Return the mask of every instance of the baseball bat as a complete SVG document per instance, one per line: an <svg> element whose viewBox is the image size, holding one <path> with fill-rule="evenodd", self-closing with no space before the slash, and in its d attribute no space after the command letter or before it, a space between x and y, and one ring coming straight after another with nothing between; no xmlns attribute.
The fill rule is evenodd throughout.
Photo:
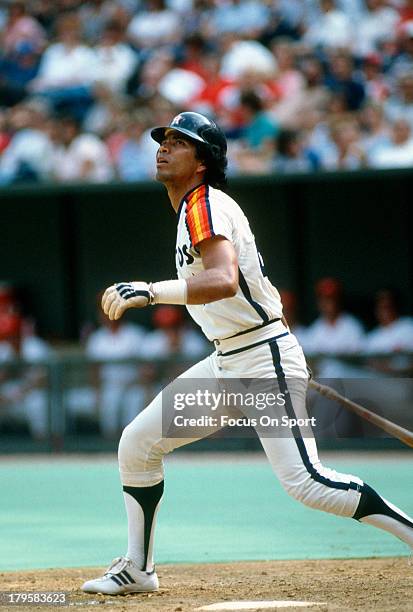
<svg viewBox="0 0 413 612"><path fill-rule="evenodd" d="M345 397L329 386L321 384L313 380L309 380L309 386L322 395L330 399L339 403L352 412L400 440L408 446L413 448L413 433L407 429L394 423Z"/></svg>

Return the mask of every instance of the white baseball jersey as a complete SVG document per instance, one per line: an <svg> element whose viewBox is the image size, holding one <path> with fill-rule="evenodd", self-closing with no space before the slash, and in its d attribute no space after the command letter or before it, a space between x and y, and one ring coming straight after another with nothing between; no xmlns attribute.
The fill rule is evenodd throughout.
<svg viewBox="0 0 413 612"><path fill-rule="evenodd" d="M176 264L178 278L186 279L199 273L204 269L198 245L203 240L216 236L222 236L231 241L237 254L239 270L239 285L237 294L233 297L201 305L188 305L187 308L191 316L202 329L207 338L211 340L227 338L249 329L263 325L282 316L282 307L279 293L266 276L262 259L256 247L255 240L246 217L236 202L223 192L210 186L202 184L185 195L178 211L178 224L176 248Z"/></svg>

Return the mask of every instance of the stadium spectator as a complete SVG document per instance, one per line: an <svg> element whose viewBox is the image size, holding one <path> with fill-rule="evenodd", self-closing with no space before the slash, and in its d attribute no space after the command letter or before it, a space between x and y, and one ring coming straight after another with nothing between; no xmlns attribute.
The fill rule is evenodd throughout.
<svg viewBox="0 0 413 612"><path fill-rule="evenodd" d="M60 130L56 135L57 139L56 148L53 158L52 172L56 180L60 182L106 182L111 180L114 176L108 149L103 141L93 134L81 133L79 122L73 117L66 117L60 121Z"/></svg>
<svg viewBox="0 0 413 612"><path fill-rule="evenodd" d="M233 149L233 154L235 157L238 168L246 172L262 173L268 171L270 167L275 148L275 139L278 134L279 130L278 126L275 121L264 108L263 100L252 90L247 90L241 93L240 102L240 108L242 113L243 125L241 132L241 137L237 149Z"/></svg>
<svg viewBox="0 0 413 612"><path fill-rule="evenodd" d="M356 28L355 44L353 50L356 55L363 56L376 52L383 41L391 39L395 36L396 26L399 20L399 16L397 10L391 6L387 0L365 0L366 10L357 21Z"/></svg>
<svg viewBox="0 0 413 612"><path fill-rule="evenodd" d="M37 182L48 179L52 173L55 150L49 133L50 122L43 106L32 101L13 107L9 115L9 123L13 134L0 159L0 184L8 184L26 182Z"/></svg>
<svg viewBox="0 0 413 612"><path fill-rule="evenodd" d="M279 88L281 100L288 100L302 92L305 86L305 80L303 74L296 67L296 49L294 44L289 38L276 38L271 45L271 49L274 54L277 64L277 71L276 80Z"/></svg>
<svg viewBox="0 0 413 612"><path fill-rule="evenodd" d="M109 137L120 125L124 125L128 121L132 106L132 102L130 98L117 94L103 85L95 85L94 90L94 102L87 113L82 124L82 131L87 132L91 132L104 139Z"/></svg>
<svg viewBox="0 0 413 612"><path fill-rule="evenodd" d="M0 327L2 331L0 337L0 423L24 422L28 425L30 433L33 439L40 441L45 439L49 431L48 416L48 410L47 371L41 363L51 356L51 350L47 343L35 334L34 327L29 320L24 320L18 311L0 314ZM29 362L25 364L20 364L18 368L10 366L14 360Z"/></svg>
<svg viewBox="0 0 413 612"><path fill-rule="evenodd" d="M413 352L413 317L401 316L401 300L398 292L390 288L383 288L376 293L375 298L374 313L378 325L373 330L366 334L364 352L373 356L368 361L368 367L376 372L389 376L399 376L407 373L410 374L412 370L412 358L399 354L405 352ZM399 401L398 395L403 393L406 387L396 380L397 384L390 387L392 394L390 401ZM384 358L374 358L374 354L386 354L391 356Z"/></svg>
<svg viewBox="0 0 413 612"><path fill-rule="evenodd" d="M220 38L220 47L222 52L221 71L221 75L225 78L236 80L240 78L244 72L254 70L254 72L267 75L275 73L277 66L275 58L268 48L258 41L254 40L245 39L240 35L233 33L227 33Z"/></svg>
<svg viewBox="0 0 413 612"><path fill-rule="evenodd" d="M300 63L300 69L302 73L304 81L303 87L296 89L295 93L275 104L272 108L275 116L283 127L293 129L300 129L305 130L311 117L317 116L316 123L320 121L320 117L326 108L330 97L329 92L324 82L324 72L322 64L318 58L311 56L306 56Z"/></svg>
<svg viewBox="0 0 413 612"><path fill-rule="evenodd" d="M206 354L208 347L204 339L199 332L191 327L187 327L182 309L175 306L165 305L159 305L154 310L152 319L154 330L146 335L141 354L145 360L156 359L166 359L177 356L187 360L196 360L201 356Z"/></svg>
<svg viewBox="0 0 413 612"><path fill-rule="evenodd" d="M161 46L170 45L179 42L181 34L181 26L179 17L177 13L167 7L164 0L144 0L144 9L136 13L129 24L128 29L128 36L130 40L136 48L145 50L154 49Z"/></svg>
<svg viewBox="0 0 413 612"><path fill-rule="evenodd" d="M197 96L205 88L205 80L195 72L172 65L172 56L171 58L171 67L163 77L159 81L157 91L165 98L177 106L186 107L190 100Z"/></svg>
<svg viewBox="0 0 413 612"><path fill-rule="evenodd" d="M355 111L360 109L365 99L365 93L364 86L360 79L355 76L354 71L354 60L348 53L337 53L332 55L330 66L330 71L326 78L325 83L331 92L342 96L345 102L348 111Z"/></svg>
<svg viewBox="0 0 413 612"><path fill-rule="evenodd" d="M85 353L87 357L95 362L107 360L116 362L104 364L94 363L90 370L90 386L69 388L65 398L66 407L72 418L84 415L95 417L98 422L101 434L108 439L112 439L117 436L124 421L122 412L124 407L123 402L127 389L138 381L139 373L138 366L134 364L121 363L117 364L116 361L139 358L145 335L145 331L138 325L121 321L111 321L100 311L98 313L100 326L90 334L86 342Z"/></svg>
<svg viewBox="0 0 413 612"><path fill-rule="evenodd" d="M377 103L381 103L387 99L390 93L390 86L382 71L382 61L378 53L368 55L363 59L362 68L362 78L367 100Z"/></svg>
<svg viewBox="0 0 413 612"><path fill-rule="evenodd" d="M316 154L305 146L303 138L298 131L288 130L282 130L277 139L277 152L274 159L273 166L275 172L287 174L293 172L309 172L320 168L320 162Z"/></svg>
<svg viewBox="0 0 413 612"><path fill-rule="evenodd" d="M228 93L232 94L234 90L234 80L223 77L220 73L220 56L215 52L211 51L204 55L201 64L201 70L205 83L202 89L194 96L190 102L190 107L199 112L209 115L218 115L225 102Z"/></svg>
<svg viewBox="0 0 413 612"><path fill-rule="evenodd" d="M88 0L88 2L80 2L79 14L82 25L82 32L85 39L90 45L98 44L101 39L108 24L115 23L124 31L134 12L138 7L140 3L136 0L128 0L128 2L115 2L112 0Z"/></svg>
<svg viewBox="0 0 413 612"><path fill-rule="evenodd" d="M329 154L329 159L325 163L325 167L331 170L340 169L352 170L361 168L367 164L367 159L360 142L360 130L356 119L349 118L332 123L330 130L331 139L333 144Z"/></svg>
<svg viewBox="0 0 413 612"><path fill-rule="evenodd" d="M120 179L128 182L146 179L153 175L153 158L148 152L148 144L146 136L146 131L152 124L151 118L146 111L135 111L126 128L126 139L120 147L117 155L116 166L117 172ZM153 157L157 148L152 146Z"/></svg>
<svg viewBox="0 0 413 612"><path fill-rule="evenodd" d="M1 36L1 42L2 50L7 54L12 54L21 49L23 45L29 46L36 52L42 51L46 41L45 32L39 23L33 16L29 14L25 2L21 1L12 1L8 8L8 18Z"/></svg>
<svg viewBox="0 0 413 612"><path fill-rule="evenodd" d="M377 150L384 146L387 146L390 142L390 127L385 118L382 106L372 102L364 107L360 115L361 137L360 144L367 158L369 166Z"/></svg>
<svg viewBox="0 0 413 612"><path fill-rule="evenodd" d="M348 49L352 46L354 34L351 21L344 11L340 10L335 0L320 0L319 4L321 11L319 18L311 23L305 34L303 39L305 43L315 48L320 47L325 49L334 48Z"/></svg>
<svg viewBox="0 0 413 612"><path fill-rule="evenodd" d="M407 73L412 70L413 66L413 19L402 23L399 29L399 35L397 40L397 44L393 44L393 49L391 49L389 54L383 47L382 52L383 56L388 55L385 59L386 65L390 70L392 77Z"/></svg>
<svg viewBox="0 0 413 612"><path fill-rule="evenodd" d="M268 24L270 13L269 7L264 3L257 0L230 0L225 3L218 3L212 12L210 26L215 35L221 36L222 34L230 32L239 33L250 39L259 39Z"/></svg>
<svg viewBox="0 0 413 612"><path fill-rule="evenodd" d="M244 124L242 132L242 137L246 145L257 153L261 152L266 156L268 148L272 153L273 140L276 136L279 130L278 126L265 109L263 101L258 94L251 90L244 90L241 95L240 99L240 103L243 114Z"/></svg>
<svg viewBox="0 0 413 612"><path fill-rule="evenodd" d="M95 48L96 56L96 66L95 81L100 84L105 86L112 91L119 94L126 93L127 84L138 64L138 56L124 40L124 30L122 26L115 21L106 24L99 43Z"/></svg>
<svg viewBox="0 0 413 612"><path fill-rule="evenodd" d="M86 111L93 101L93 95L92 86L96 76L97 59L95 51L81 42L81 24L77 13L68 13L60 16L57 22L58 42L52 44L47 48L42 57L37 77L30 84L31 93L41 96L49 102L56 111L71 112L82 120Z"/></svg>
<svg viewBox="0 0 413 612"><path fill-rule="evenodd" d="M343 291L342 284L335 278L326 277L319 280L315 287L319 316L307 329L304 337L303 347L309 354L326 353L324 354L356 353L363 348L364 333L361 323L352 315L343 310Z"/></svg>
<svg viewBox="0 0 413 612"><path fill-rule="evenodd" d="M185 103L199 94L204 87L204 81L199 75L194 72L177 67L175 59L171 51L165 48L154 51L148 59L143 65L139 77L139 82L135 93L142 100L147 102L152 97L158 94L165 99L169 101L172 105Z"/></svg>
<svg viewBox="0 0 413 612"><path fill-rule="evenodd" d="M113 160L127 137L125 128L137 107L152 111L152 100L162 97L173 109L166 120L184 108L209 114L223 125L230 142L239 139L244 121L240 95L246 90L252 90L260 97L269 116L282 128L300 132L300 140L317 153L323 168L350 169L370 163L370 152L380 140L380 132L370 134L374 144L364 142L372 128L366 127L363 108L371 103L384 104L385 117L391 121L407 119L413 127L413 19L410 2L378 0L282 0L266 3L261 0L231 0L224 4L209 0L64 0L54 3L37 0L31 2L13 1L0 12L0 36L4 43L0 53L0 107L14 107L34 96L46 101L51 111L75 116L83 132L93 132L108 142ZM343 143L342 163L338 163L337 144L331 137L330 127L348 119L360 120L363 130L361 149L366 152L367 160L346 154L347 145ZM272 171L270 160L247 152L239 164L231 144L229 172L233 174ZM50 176L42 174L40 180L50 180Z"/></svg>
<svg viewBox="0 0 413 612"><path fill-rule="evenodd" d="M386 116L391 122L399 119L403 119L409 122L411 129L413 129L413 65L412 69L399 75L398 79L396 92L388 98L384 105L384 109Z"/></svg>
<svg viewBox="0 0 413 612"><path fill-rule="evenodd" d="M207 75L204 69L203 59L212 50L204 37L199 33L190 33L192 34L186 35L178 49L177 53L179 65L183 69L191 71L197 74L205 80Z"/></svg>
<svg viewBox="0 0 413 612"><path fill-rule="evenodd" d="M24 100L28 93L28 85L36 76L38 72L40 56L34 49L30 43L24 42L13 50L0 56L0 99L3 106L13 106Z"/></svg>
<svg viewBox="0 0 413 612"><path fill-rule="evenodd" d="M413 166L413 141L410 123L404 119L398 119L392 124L391 139L389 143L384 143L373 152L370 157L370 165L376 168L405 168Z"/></svg>
<svg viewBox="0 0 413 612"><path fill-rule="evenodd" d="M384 353L405 352L413 351L413 317L401 316L401 301L397 292L389 288L383 288L376 293L374 311L378 326L366 334L364 351L368 353Z"/></svg>

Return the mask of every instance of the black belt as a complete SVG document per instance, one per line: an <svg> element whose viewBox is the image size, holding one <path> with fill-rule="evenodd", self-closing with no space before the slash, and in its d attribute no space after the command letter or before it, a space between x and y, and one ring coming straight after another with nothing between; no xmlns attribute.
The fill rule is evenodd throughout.
<svg viewBox="0 0 413 612"><path fill-rule="evenodd" d="M275 322L277 322L281 320L281 318L275 318L254 327L244 330L241 331L231 336L222 339L218 339L213 341L214 343L218 343L223 340L227 340L258 330L267 326Z"/></svg>
<svg viewBox="0 0 413 612"><path fill-rule="evenodd" d="M263 340L244 347L223 353L220 351L216 352L218 356L228 356L236 354L242 352L246 350L251 349L263 344L268 343L276 342L276 340L290 334L289 330L283 333L274 337L268 338Z"/></svg>

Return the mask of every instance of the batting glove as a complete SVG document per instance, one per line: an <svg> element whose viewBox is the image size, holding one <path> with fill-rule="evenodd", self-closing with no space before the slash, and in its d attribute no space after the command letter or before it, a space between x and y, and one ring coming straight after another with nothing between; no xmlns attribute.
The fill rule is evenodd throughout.
<svg viewBox="0 0 413 612"><path fill-rule="evenodd" d="M145 282L124 282L117 283L107 288L102 298L102 308L105 314L112 320L118 320L128 308L141 308L146 306L151 303L153 299L153 295L149 285Z"/></svg>

